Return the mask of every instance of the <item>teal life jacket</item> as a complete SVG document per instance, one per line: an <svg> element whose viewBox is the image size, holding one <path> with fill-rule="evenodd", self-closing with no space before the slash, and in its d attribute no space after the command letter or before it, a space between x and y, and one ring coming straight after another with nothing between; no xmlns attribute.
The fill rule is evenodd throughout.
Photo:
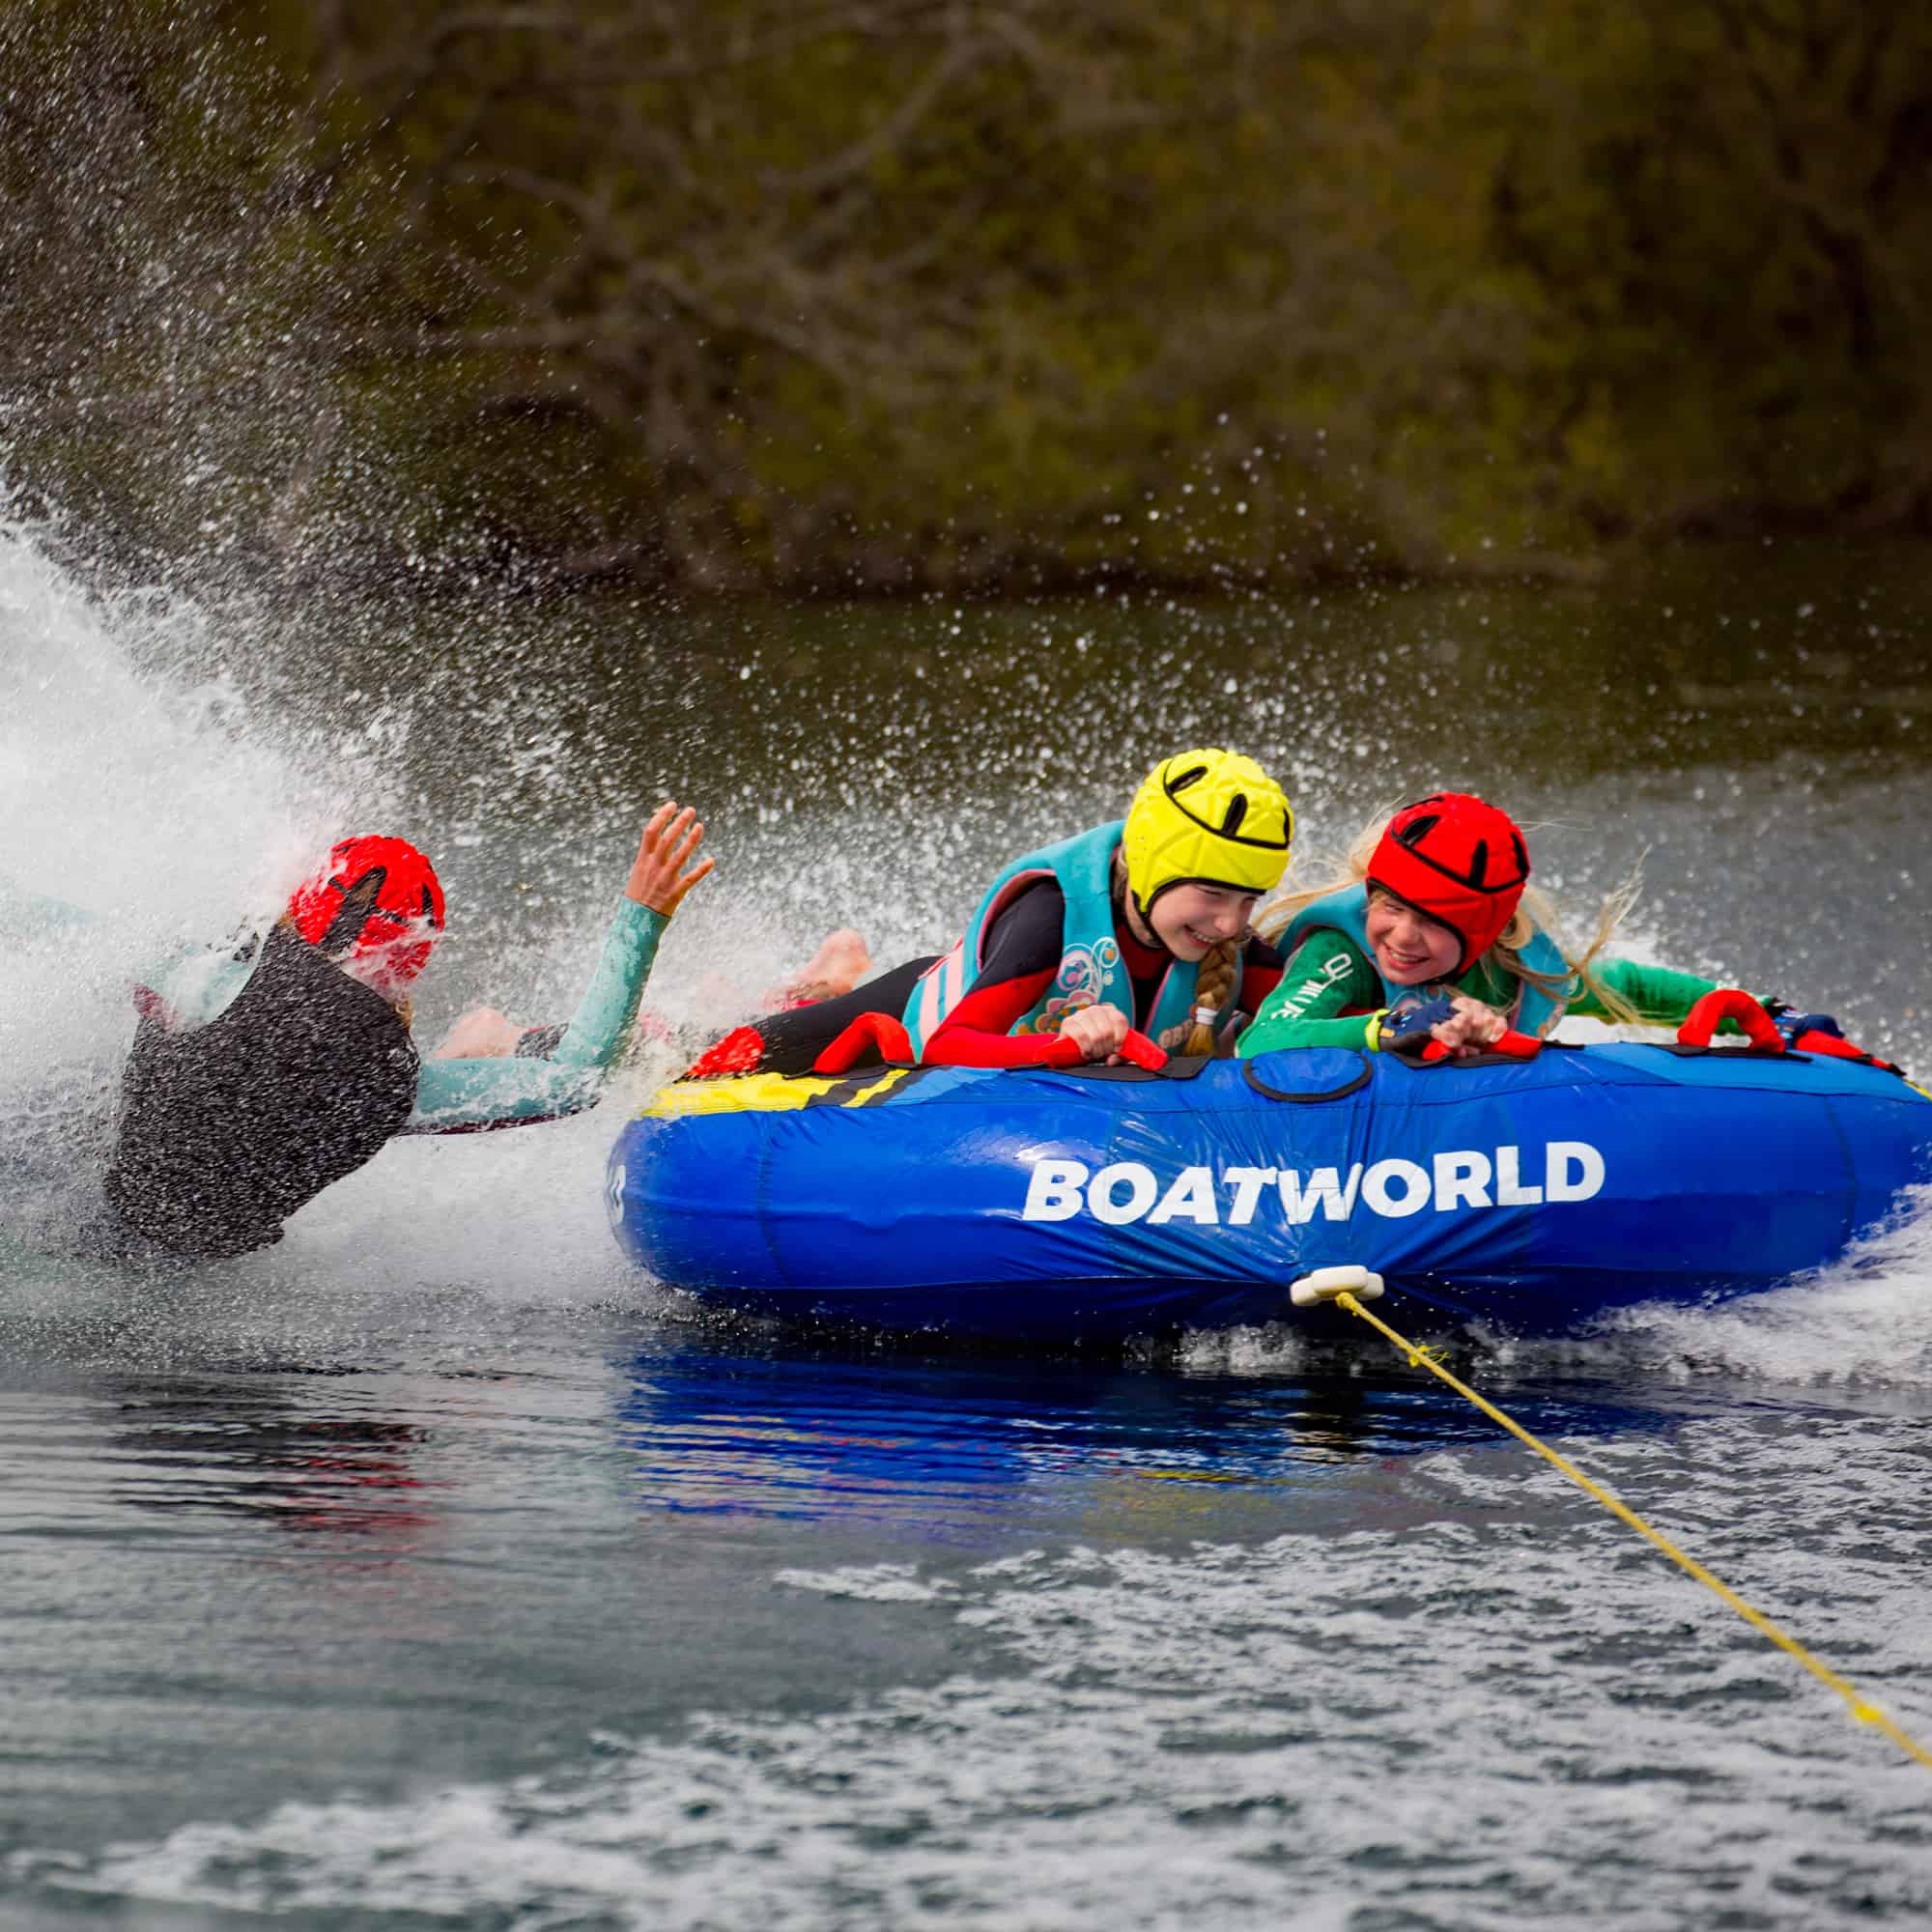
<svg viewBox="0 0 1932 1932"><path fill-rule="evenodd" d="M1000 873L980 903L962 938L915 983L902 1015L917 1057L970 989L981 969L988 933L996 920L1029 885L1050 877L1059 884L1065 903L1061 960L1054 979L1035 1005L1009 1029L1010 1034L1053 1035L1070 1012L1100 1003L1112 1005L1136 1026L1134 991L1113 922L1113 857L1122 840L1122 821L1114 821L1020 857ZM1145 1031L1170 1052L1183 1043L1193 1024L1197 967L1176 958L1164 974ZM1232 1016L1234 1003L1231 999L1214 1017L1217 1034Z"/></svg>
<svg viewBox="0 0 1932 1932"><path fill-rule="evenodd" d="M1375 957L1366 933L1367 892L1359 883L1323 895L1298 910L1277 943L1285 957L1291 958L1303 940L1319 930L1337 930L1352 942L1375 971ZM1519 980L1517 996L1506 1016L1515 1030L1541 1037L1562 1017L1567 1001L1553 998L1530 980ZM1538 927L1519 955L1533 972L1574 983L1575 977L1555 943ZM1389 1004L1413 988L1392 989L1383 984Z"/></svg>

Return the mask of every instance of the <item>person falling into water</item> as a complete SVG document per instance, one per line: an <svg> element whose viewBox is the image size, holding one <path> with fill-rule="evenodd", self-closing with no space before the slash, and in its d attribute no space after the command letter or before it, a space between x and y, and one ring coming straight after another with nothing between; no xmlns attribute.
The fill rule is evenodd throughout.
<svg viewBox="0 0 1932 1932"><path fill-rule="evenodd" d="M649 820L588 989L568 1028L548 1056L420 1058L411 1035L412 989L444 927L444 895L430 861L405 839L366 837L344 839L296 891L270 932L213 959L183 959L156 988L136 993L143 1015L123 1078L121 1116L105 1190L119 1232L177 1255L217 1259L273 1243L288 1215L403 1132L462 1132L560 1117L592 1105L628 1037L663 932L684 896L713 867L695 858L704 831L693 810L667 803Z"/></svg>
<svg viewBox="0 0 1932 1932"><path fill-rule="evenodd" d="M662 934L685 896L714 867L696 856L704 832L692 809L666 802L647 823L589 986L568 1025L514 1053L419 1055L412 1037L412 991L444 927L443 891L427 857L400 838L345 838L295 894L270 932L224 952L182 959L157 986L137 989L140 1024L123 1075L121 1112L105 1187L110 1218L104 1244L126 1257L153 1251L203 1260L238 1255L278 1241L288 1216L400 1134L466 1132L556 1118L593 1106L629 1038Z"/></svg>

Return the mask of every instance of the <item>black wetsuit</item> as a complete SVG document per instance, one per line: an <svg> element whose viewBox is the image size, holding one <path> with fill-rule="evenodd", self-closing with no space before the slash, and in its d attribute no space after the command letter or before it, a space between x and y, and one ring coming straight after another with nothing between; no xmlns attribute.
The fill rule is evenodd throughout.
<svg viewBox="0 0 1932 1932"><path fill-rule="evenodd" d="M752 1026L763 1041L758 1069L791 1074L809 1072L821 1052L863 1013L885 1012L895 1018L901 1013L917 980L936 960L936 955L908 961L841 996L792 1009L760 1018Z"/></svg>
<svg viewBox="0 0 1932 1932"><path fill-rule="evenodd" d="M172 1032L151 1017L142 1019L123 1078L121 1117L105 1190L122 1231L175 1255L210 1260L248 1252L280 1239L283 1221L324 1188L364 1164L409 1121L417 1087L418 1056L400 1014L381 995L345 974L284 923L268 934L260 960L242 990L216 1018L185 1032Z"/></svg>

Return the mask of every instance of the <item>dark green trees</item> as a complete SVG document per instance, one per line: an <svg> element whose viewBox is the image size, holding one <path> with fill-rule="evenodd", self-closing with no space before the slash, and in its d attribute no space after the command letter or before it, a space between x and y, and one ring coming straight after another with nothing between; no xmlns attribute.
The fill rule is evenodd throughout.
<svg viewBox="0 0 1932 1932"><path fill-rule="evenodd" d="M1101 570L1197 582L1337 571L1469 567L1685 529L1932 523L1932 365L1918 338L1932 298L1932 14L1873 0L549 0L497 6L347 0L301 10L204 0L31 0L0 25L1 375L12 466L159 538L292 557L321 530L332 554L627 574L693 586L838 588L1049 582Z"/></svg>

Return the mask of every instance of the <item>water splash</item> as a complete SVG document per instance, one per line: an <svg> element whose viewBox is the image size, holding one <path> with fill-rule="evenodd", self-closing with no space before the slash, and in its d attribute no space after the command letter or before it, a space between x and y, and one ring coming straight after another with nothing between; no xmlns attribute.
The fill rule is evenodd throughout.
<svg viewBox="0 0 1932 1932"><path fill-rule="evenodd" d="M169 680L167 667L206 643L207 616L190 603L157 592L98 594L55 555L56 529L22 520L0 496L0 821L8 832L0 864L0 939L8 963L0 987L0 1157L8 1172L8 1208L39 1228L93 1185L117 1067L131 1028L130 986L185 941L212 939L265 916L342 804L246 730L247 711L228 679Z"/></svg>
<svg viewBox="0 0 1932 1932"><path fill-rule="evenodd" d="M347 831L384 821L399 806L395 746L410 730L408 712L383 706L336 739L280 717L244 692L262 666L229 667L251 647L234 615L162 589L101 592L61 557L59 528L13 515L0 497L0 820L8 833L0 872L0 935L8 964L0 982L0 1170L6 1174L5 1233L32 1249L53 1246L86 1214L98 1181L123 1056L134 1026L129 991L180 950L268 923L319 851ZM446 1285L451 1255L555 1264L564 1221L585 1220L602 1253L603 1224L556 1176L554 1140L539 1150L393 1150L381 1174L358 1177L310 1210L282 1251L208 1273L266 1307L277 1296L314 1293L319 1275L353 1285L370 1255L370 1225L397 1231L381 1248L403 1292L432 1276ZM88 1297L74 1276L32 1263L9 1276L30 1275L70 1310ZM552 940L574 951L579 975L595 949L571 917ZM440 1221L452 1235L429 1244L410 1233ZM569 1160L594 1175L595 1154L573 1146ZM532 1218L538 1231L524 1241L503 1236ZM86 1284L113 1302L114 1287L89 1276Z"/></svg>
<svg viewBox="0 0 1932 1932"><path fill-rule="evenodd" d="M21 515L0 495L0 1237L12 1309L58 1322L104 1320L145 1358L185 1305L157 1324L110 1274L48 1263L95 1199L133 1014L130 990L187 947L268 923L319 852L349 831L398 827L432 846L450 893L451 930L418 1006L418 1035L427 1052L462 1005L485 998L533 1021L565 1018L583 988L637 832L525 820L492 801L496 770L556 804L574 764L553 733L514 728L494 696L478 694L462 719L471 758L461 779L410 748L462 697L463 675L436 669L444 642L430 625L396 636L380 613L322 607L299 625L159 587L106 591L71 558L62 526ZM412 1303L448 1315L451 1299L582 1301L625 1284L598 1198L609 1117L520 1134L398 1145L302 1210L276 1250L197 1272L186 1318L243 1348L365 1337ZM669 1077L694 1034L745 1017L802 952L790 921L761 917L755 880L694 904L650 996L662 1025L618 1096ZM339 701L359 664L369 673L353 705Z"/></svg>
<svg viewBox="0 0 1932 1932"><path fill-rule="evenodd" d="M1606 1324L1591 1350L1603 1367L1675 1378L1732 1378L1777 1385L1860 1391L1921 1390L1932 1386L1932 1340L1924 1334L1924 1299L1932 1291L1932 1187L1912 1190L1890 1224L1863 1239L1828 1270L1781 1290L1711 1308L1690 1309L1654 1304L1626 1311Z"/></svg>

